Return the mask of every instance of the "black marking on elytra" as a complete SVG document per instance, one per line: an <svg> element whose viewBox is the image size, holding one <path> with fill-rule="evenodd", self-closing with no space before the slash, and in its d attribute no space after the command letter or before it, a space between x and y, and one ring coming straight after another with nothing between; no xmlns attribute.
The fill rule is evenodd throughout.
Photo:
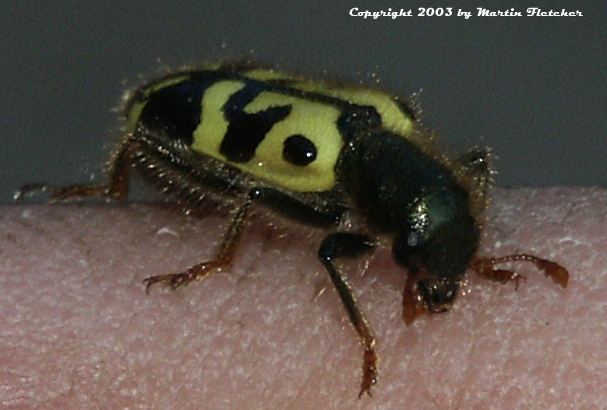
<svg viewBox="0 0 607 410"><path fill-rule="evenodd" d="M317 157L317 148L311 140L300 134L290 135L284 142L283 147L283 156L284 160L294 165L301 166L305 166L314 161Z"/></svg>
<svg viewBox="0 0 607 410"><path fill-rule="evenodd" d="M337 122L337 126L343 138L347 141L353 137L358 135L362 135L371 130L375 130L380 128L382 124L381 116L373 106L364 106L352 105L349 109L343 112Z"/></svg>
<svg viewBox="0 0 607 410"><path fill-rule="evenodd" d="M317 92L301 90L292 86L295 81L291 80L278 79L276 80L268 80L265 82L271 90L285 94L294 96L316 102L332 105L342 110L347 111L354 109L367 108L367 106L360 106L344 99ZM392 99L402 113L413 120L417 119L419 113L409 102L398 97L392 97Z"/></svg>
<svg viewBox="0 0 607 410"><path fill-rule="evenodd" d="M261 82L247 81L245 87L233 94L223 108L225 117L229 124L226 134L220 146L220 153L226 157L228 161L243 163L247 162L253 158L256 148L273 126L287 117L292 109L292 105L273 106L256 113L245 113L244 108L258 96L261 92L266 90L267 86Z"/></svg>
<svg viewBox="0 0 607 410"><path fill-rule="evenodd" d="M296 88L293 84L298 82L296 80L288 79L275 79L273 80L269 80L262 82L271 90L286 95L288 95L303 99L333 106L343 110L347 109L353 105L351 103L340 98L321 93L310 91L306 91ZM259 82L256 80L248 80L253 81Z"/></svg>
<svg viewBox="0 0 607 410"><path fill-rule="evenodd" d="M163 136L172 140L178 140L187 145L191 145L193 141L193 134L200 122L202 96L212 82L196 81L189 80L166 87L156 91L150 95L139 117L139 123L151 133Z"/></svg>

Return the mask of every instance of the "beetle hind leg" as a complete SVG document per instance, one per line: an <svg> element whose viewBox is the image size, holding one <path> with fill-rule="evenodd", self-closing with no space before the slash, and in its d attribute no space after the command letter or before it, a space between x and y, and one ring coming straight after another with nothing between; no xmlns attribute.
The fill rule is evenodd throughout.
<svg viewBox="0 0 607 410"><path fill-rule="evenodd" d="M143 279L146 286L146 292L149 292L150 287L157 283L165 282L172 290L185 285L193 281L202 279L212 272L218 272L231 267L237 246L240 240L243 229L249 215L249 210L252 200L251 194L249 195L244 203L235 212L228 230L225 235L218 254L216 258L193 266L183 272L153 276Z"/></svg>
<svg viewBox="0 0 607 410"><path fill-rule="evenodd" d="M49 202L62 202L74 200L80 200L88 198L104 198L108 200L122 200L126 199L129 188L129 174L132 162L133 150L137 148L137 143L133 136L124 141L115 152L110 162L110 172L108 180L104 183L98 184L78 184L63 186L54 186L46 184L26 184L14 195L14 201L21 201L24 197L41 192L50 194Z"/></svg>

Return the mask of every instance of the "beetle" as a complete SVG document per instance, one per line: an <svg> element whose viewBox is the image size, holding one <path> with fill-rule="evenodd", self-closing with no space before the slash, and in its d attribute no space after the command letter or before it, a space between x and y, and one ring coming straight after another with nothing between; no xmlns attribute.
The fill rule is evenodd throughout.
<svg viewBox="0 0 607 410"><path fill-rule="evenodd" d="M403 301L403 318L408 325L423 312L438 313L451 309L466 269L470 268L488 279L505 283L522 278L512 271L494 268L499 263L522 260L532 262L563 287L567 287L568 273L561 265L525 253L500 258L476 258L492 173L489 152L478 147L453 160L435 150L432 134L420 124L418 109L401 97L359 86L309 79L242 60L176 71L140 86L126 95L123 112L124 138L110 159L108 180L101 184L84 184L56 187L44 184L25 185L16 197L40 190L50 192L50 201L79 200L90 197L125 200L129 190L129 174L133 168L163 193L192 210L209 201L233 208L230 224L215 259L194 265L185 271L145 278L146 292L153 284L164 283L175 289L216 271L229 269L253 205L265 207L300 222L324 228L328 231L317 252L364 347L360 396L370 394L378 373L375 335L354 294L346 276L335 261L370 253L382 243L391 245L393 258L407 273ZM362 221L354 231L351 220Z"/></svg>

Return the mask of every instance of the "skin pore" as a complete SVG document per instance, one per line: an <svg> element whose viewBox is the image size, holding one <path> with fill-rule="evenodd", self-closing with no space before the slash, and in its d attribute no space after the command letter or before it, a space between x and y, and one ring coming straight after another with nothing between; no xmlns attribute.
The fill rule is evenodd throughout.
<svg viewBox="0 0 607 410"><path fill-rule="evenodd" d="M403 323L401 302L406 275L393 261L388 250L379 250L369 262L351 261L344 263L361 306L374 328L378 341L379 379L372 396L359 399L361 346L316 254L324 233L275 223L275 219L264 215L254 219L244 233L233 268L173 292L157 285L146 295L142 281L145 277L179 271L214 256L228 219L217 214L195 219L163 205L29 205L0 207L0 364L0 402L5 407L58 409L95 408L268 409L272 408L491 409L600 408L607 400L606 304L607 272L607 190L598 188L496 189L479 255L493 257L524 251L562 264L570 271L569 287L564 290L528 263L509 265L525 278L515 292L514 284L499 285L468 274L454 308L447 313L420 317L409 328Z"/></svg>

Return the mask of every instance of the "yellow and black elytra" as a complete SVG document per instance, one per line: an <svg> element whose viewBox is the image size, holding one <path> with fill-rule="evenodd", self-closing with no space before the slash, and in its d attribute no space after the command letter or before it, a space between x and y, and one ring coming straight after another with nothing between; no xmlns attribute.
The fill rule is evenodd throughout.
<svg viewBox="0 0 607 410"><path fill-rule="evenodd" d="M488 279L504 282L520 279L516 273L493 267L499 263L522 260L532 262L563 287L567 286L568 272L558 264L526 254L487 259L475 258L482 226L480 214L486 206L490 171L487 152L477 148L452 161L434 152L429 135L419 124L415 110L403 100L385 93L354 86L311 80L241 61L176 72L137 88L127 96L124 113L125 127L124 139L112 158L107 183L55 187L39 184L25 186L17 196L39 190L50 191L52 201L79 200L90 196L123 201L128 194L130 169L134 168L161 191L192 209L209 198L234 207L233 218L216 258L194 266L184 272L145 278L147 288L161 281L174 288L202 278L212 272L230 267L252 204L259 204L303 223L325 227L329 232L319 247L319 258L327 271L364 346L362 394L369 393L377 378L376 338L358 303L345 275L334 265L337 259L371 253L379 244L378 237L391 244L394 260L408 272L403 298L403 317L408 325L422 312L438 313L451 309L464 273L469 267ZM351 218L363 220L363 231L348 231Z"/></svg>

